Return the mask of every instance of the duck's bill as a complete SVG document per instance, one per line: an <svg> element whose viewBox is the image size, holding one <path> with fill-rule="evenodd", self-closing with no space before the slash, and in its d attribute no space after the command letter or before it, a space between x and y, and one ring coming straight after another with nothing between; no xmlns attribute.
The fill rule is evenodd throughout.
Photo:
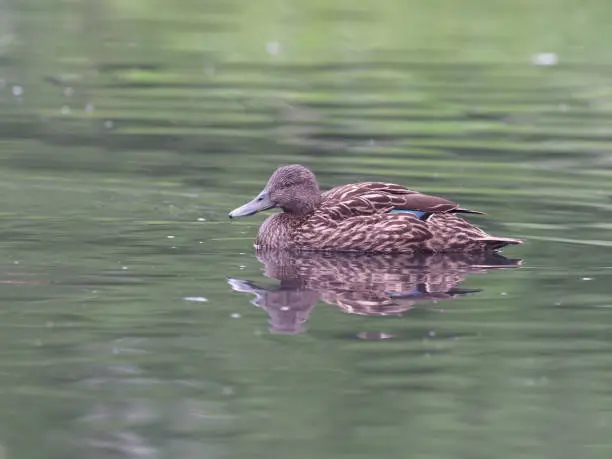
<svg viewBox="0 0 612 459"><path fill-rule="evenodd" d="M228 214L229 218L246 217L268 209L274 208L277 205L273 202L272 202L267 191L265 189L251 201L233 210Z"/></svg>

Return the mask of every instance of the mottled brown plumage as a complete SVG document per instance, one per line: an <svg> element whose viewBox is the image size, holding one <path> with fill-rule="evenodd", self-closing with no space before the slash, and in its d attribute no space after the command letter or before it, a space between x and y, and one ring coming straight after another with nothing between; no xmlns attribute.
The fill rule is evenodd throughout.
<svg viewBox="0 0 612 459"><path fill-rule="evenodd" d="M231 212L230 217L244 216L275 207L280 207L284 212L270 216L261 226L256 241L257 248L275 248L326 251L351 251L384 253L421 251L426 252L467 252L497 250L509 244L521 244L519 239L492 237L457 214L483 214L479 212L462 208L455 203L440 197L423 194L392 183L376 182L365 182L339 186L321 194L314 173L299 164L279 168L273 173L264 189L254 200Z"/></svg>

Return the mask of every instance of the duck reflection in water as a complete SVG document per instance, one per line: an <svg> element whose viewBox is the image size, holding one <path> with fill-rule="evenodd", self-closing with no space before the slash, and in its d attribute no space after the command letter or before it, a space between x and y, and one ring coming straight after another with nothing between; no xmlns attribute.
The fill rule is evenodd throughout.
<svg viewBox="0 0 612 459"><path fill-rule="evenodd" d="M259 250L256 255L264 267L264 273L267 277L279 280L281 285L273 288L262 287L250 281L228 277L228 282L234 291L256 295L251 303L266 310L269 316L270 331L274 333L295 334L303 331L303 325L319 299L329 304L339 306L344 312L370 316L400 315L411 309L418 302L453 299L458 296L482 291L478 289L465 289L457 287L468 274L484 272L491 269L516 267L522 263L520 259L508 259L497 253L380 254L302 252ZM382 339L390 336L367 332L360 335L368 339Z"/></svg>

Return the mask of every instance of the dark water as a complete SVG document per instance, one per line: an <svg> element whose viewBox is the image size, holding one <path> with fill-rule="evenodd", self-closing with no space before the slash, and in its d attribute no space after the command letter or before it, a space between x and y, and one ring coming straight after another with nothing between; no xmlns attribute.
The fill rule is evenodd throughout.
<svg viewBox="0 0 612 459"><path fill-rule="evenodd" d="M607 2L396 1L320 2L105 1L0 1L0 324L0 458L439 458L608 458L612 452L612 302L611 298L612 156L611 4ZM226 213L256 193L278 163L299 162L314 169L324 187L360 180L383 179L444 196L489 214L476 220L494 234L524 238L527 244L503 253L511 261L434 257L300 257L254 253L251 243L262 216L229 223Z"/></svg>

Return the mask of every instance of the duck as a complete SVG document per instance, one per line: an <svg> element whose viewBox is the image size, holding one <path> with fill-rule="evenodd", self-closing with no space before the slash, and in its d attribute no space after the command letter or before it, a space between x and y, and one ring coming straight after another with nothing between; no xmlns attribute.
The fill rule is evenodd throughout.
<svg viewBox="0 0 612 459"><path fill-rule="evenodd" d="M509 245L523 244L520 239L492 236L465 219L463 215L485 213L464 208L453 202L441 197L421 193L393 183L371 181L342 185L321 193L316 176L310 169L298 164L280 166L272 174L263 190L249 202L231 211L228 215L230 219L249 216L278 207L281 211L270 216L261 224L255 242L255 249L282 249L335 252L406 253L422 252L431 253L497 251Z"/></svg>

